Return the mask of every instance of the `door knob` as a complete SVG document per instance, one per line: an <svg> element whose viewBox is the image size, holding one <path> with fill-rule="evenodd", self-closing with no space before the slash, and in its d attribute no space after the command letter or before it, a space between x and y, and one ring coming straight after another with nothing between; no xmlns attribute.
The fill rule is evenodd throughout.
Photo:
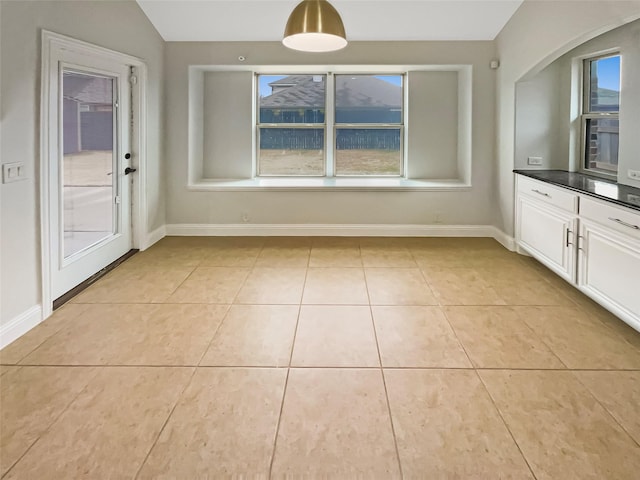
<svg viewBox="0 0 640 480"><path fill-rule="evenodd" d="M136 172L137 170L136 168L132 168L128 167L126 168L125 169L124 174L127 175L131 173Z"/></svg>

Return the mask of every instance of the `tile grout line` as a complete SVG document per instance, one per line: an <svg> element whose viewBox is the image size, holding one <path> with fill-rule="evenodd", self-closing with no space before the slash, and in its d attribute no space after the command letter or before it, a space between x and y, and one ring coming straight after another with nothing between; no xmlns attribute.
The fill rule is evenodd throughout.
<svg viewBox="0 0 640 480"><path fill-rule="evenodd" d="M468 360L469 364L474 371L478 369L475 363L472 359L463 343L460 339L458 333L449 319L446 311L444 306L440 305L439 308L451 330L453 332L454 336L459 344Z"/></svg>
<svg viewBox="0 0 640 480"><path fill-rule="evenodd" d="M532 333L534 337L538 339L551 353L554 357L558 359L561 364L568 370L572 370L562 359L548 343L530 326L525 318L521 321L527 329ZM535 308L541 308L540 306ZM555 306L551 308L556 308Z"/></svg>
<svg viewBox="0 0 640 480"><path fill-rule="evenodd" d="M489 397L505 427L525 462L534 479L538 479L537 478L532 468L515 438L501 412L494 400L482 378L478 372L478 368L469 355L466 348L460 339L444 308L441 305L440 308L446 320L463 350L473 368L474 373L481 383L485 391Z"/></svg>
<svg viewBox="0 0 640 480"><path fill-rule="evenodd" d="M220 369L280 369L289 368L288 366L268 365L209 365L187 364L34 364L6 365L1 366L17 368L197 368ZM531 368L521 367L517 368L501 367L454 367L432 366L400 367L395 366L391 367L382 367L385 370L466 370L489 371L528 371L551 372L599 372L603 373L640 372L639 368L627 369L616 368L612 369L584 368ZM294 366L290 368L301 369L356 369L370 370L379 369L380 367L360 366L349 366L322 365L318 366Z"/></svg>
<svg viewBox="0 0 640 480"><path fill-rule="evenodd" d="M133 479L137 479L139 476L151 453L155 447L159 439L162 434L179 403L188 387L190 386L195 375L198 369L197 367L194 367L191 375L185 384L180 393L176 398L176 400L163 424L151 445L151 446L146 454L144 459L140 464Z"/></svg>
<svg viewBox="0 0 640 480"><path fill-rule="evenodd" d="M606 406L596 395L580 378L580 377L574 374L574 371L569 371L574 378L583 386L592 397L603 409L613 420L630 439L634 443L640 448L640 440L636 440L632 434L628 431L622 423Z"/></svg>
<svg viewBox="0 0 640 480"><path fill-rule="evenodd" d="M221 321L220 321L213 334L207 346L203 351L197 365L193 367L193 372L180 393L177 397L175 402L146 455L133 478L137 479L141 472L156 444L183 396L185 392L192 382L198 370L199 366L210 347L213 340L221 327L231 308L232 304L227 306L227 309ZM198 267L195 267L192 271L184 280L165 300L171 297L180 286L182 286ZM234 297L234 301L237 296L242 287L240 287ZM249 274L249 272L243 282L243 286Z"/></svg>
<svg viewBox="0 0 640 480"><path fill-rule="evenodd" d="M57 329L50 335L48 336L34 348L30 350L24 355L14 364L9 364L11 365L20 366L22 361L26 359L38 349L55 336L63 330L69 326L68 323L76 319L81 315L85 313L90 307L84 306L81 311L66 321L64 325ZM43 323L52 318L55 315L53 314L47 319L42 321L39 325ZM7 365L5 364L0 361L0 365ZM86 304L74 304L77 305L88 305Z"/></svg>
<svg viewBox="0 0 640 480"><path fill-rule="evenodd" d="M222 319L216 328L211 338L203 352L196 366L196 368L202 367L201 366L202 361L211 347L214 340L228 316L231 309L235 303L240 292L245 285L252 271L257 260L257 255L254 259L253 263L249 268L248 266L248 271L242 283L239 287L234 296L230 304L228 304L227 309ZM262 244L260 252L262 251L263 246Z"/></svg>
<svg viewBox="0 0 640 480"><path fill-rule="evenodd" d="M525 455L521 447L517 441L513 433L509 427L501 411L492 395L481 376L476 369L475 374L480 381L482 385L485 390L504 425L509 434L521 455L524 461L532 475L535 480L537 480L537 477L533 469Z"/></svg>
<svg viewBox="0 0 640 480"><path fill-rule="evenodd" d="M383 386L391 430L393 439L400 477L401 479L404 478L401 459L400 457L398 444L390 403L384 368L383 367L380 348L378 338L371 301L369 293L368 284L366 280L366 273L365 276L365 284L369 301L369 308L371 320L378 356L379 364L379 368L383 384Z"/></svg>
<svg viewBox="0 0 640 480"><path fill-rule="evenodd" d="M410 251L412 257L417 266L418 269L427 287L431 293L431 295L437 303L436 305L442 309L443 306L439 295L436 295L435 289L430 282L422 267L418 263L413 255L413 251Z"/></svg>
<svg viewBox="0 0 640 480"><path fill-rule="evenodd" d="M309 255L303 286L300 297L300 302L298 306L298 312L291 347L285 380L279 414L274 438L272 454L269 464L268 478L271 479L272 477L273 466L275 459L278 437L283 413L286 394L291 368L292 359L295 347L296 339L300 320L302 305L302 301L306 284L309 269L308 266L310 259L310 255Z"/></svg>
<svg viewBox="0 0 640 480"><path fill-rule="evenodd" d="M86 383L61 411L51 422L47 428L34 440L24 452L11 466L2 476L4 479L15 467L28 453L34 446L37 443L50 431L54 424L58 422L58 421L83 392L88 388L89 383L93 380L98 376L99 372L98 368L96 368L96 372L88 379ZM18 368L22 368L21 366Z"/></svg>

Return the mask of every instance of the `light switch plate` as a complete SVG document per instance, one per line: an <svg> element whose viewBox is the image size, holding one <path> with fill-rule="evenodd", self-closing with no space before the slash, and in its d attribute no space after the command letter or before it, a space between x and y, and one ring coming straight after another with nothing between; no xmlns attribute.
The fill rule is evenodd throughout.
<svg viewBox="0 0 640 480"><path fill-rule="evenodd" d="M542 165L542 157L528 157L528 162L527 160L528 165Z"/></svg>
<svg viewBox="0 0 640 480"><path fill-rule="evenodd" d="M13 163L7 163L2 165L3 177L3 183L9 183L25 179L25 167L23 162L15 162Z"/></svg>

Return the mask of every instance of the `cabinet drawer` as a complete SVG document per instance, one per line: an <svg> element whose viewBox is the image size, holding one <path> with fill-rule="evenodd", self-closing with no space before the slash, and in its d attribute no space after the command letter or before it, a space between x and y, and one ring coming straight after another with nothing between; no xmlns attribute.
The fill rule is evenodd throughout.
<svg viewBox="0 0 640 480"><path fill-rule="evenodd" d="M580 213L581 217L598 223L606 227L628 235L636 239L640 239L640 213L633 210L594 200L589 197L583 196L580 201Z"/></svg>
<svg viewBox="0 0 640 480"><path fill-rule="evenodd" d="M552 205L572 213L578 213L578 201L579 195L568 190L553 186L547 183L538 181L518 174L518 193L523 194L547 204Z"/></svg>

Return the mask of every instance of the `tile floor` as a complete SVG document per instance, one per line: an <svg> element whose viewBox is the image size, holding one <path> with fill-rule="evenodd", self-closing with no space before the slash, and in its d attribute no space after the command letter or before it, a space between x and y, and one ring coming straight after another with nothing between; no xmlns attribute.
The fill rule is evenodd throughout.
<svg viewBox="0 0 640 480"><path fill-rule="evenodd" d="M640 468L640 335L532 260L510 253L490 239L301 238L167 238L147 251L139 253L68 303L42 324L0 352L1 428L0 476L7 479L138 478L271 478L580 479L637 479Z"/></svg>

